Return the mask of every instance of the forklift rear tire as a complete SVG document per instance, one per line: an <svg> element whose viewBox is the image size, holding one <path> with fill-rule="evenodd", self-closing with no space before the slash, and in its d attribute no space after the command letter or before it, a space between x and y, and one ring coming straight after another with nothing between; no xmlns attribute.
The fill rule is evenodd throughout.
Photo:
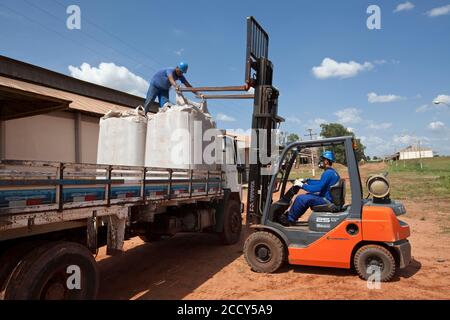
<svg viewBox="0 0 450 320"><path fill-rule="evenodd" d="M12 273L6 286L5 295L5 300L91 300L96 298L99 280L96 262L89 250L80 244L69 242L55 242L42 245L36 248L26 255ZM75 285L80 284L80 289ZM74 285L73 288L68 285Z"/></svg>
<svg viewBox="0 0 450 320"><path fill-rule="evenodd" d="M224 210L224 228L221 234L220 233L221 239L223 244L228 245L232 245L238 243L240 239L242 230L242 222L241 205L239 201L233 200L228 201Z"/></svg>
<svg viewBox="0 0 450 320"><path fill-rule="evenodd" d="M365 245L359 249L356 253L354 257L354 263L355 269L361 279L367 280L378 270L380 270L379 281L383 282L387 282L391 280L395 274L396 270L396 262L394 257L390 251L383 247L379 245ZM373 279L376 280L377 276Z"/></svg>
<svg viewBox="0 0 450 320"><path fill-rule="evenodd" d="M244 255L248 264L252 269L254 271L261 273L273 273L279 269L286 259L286 253L285 246L281 240L275 235L271 233L263 231L259 231L250 235L246 241L244 247Z"/></svg>

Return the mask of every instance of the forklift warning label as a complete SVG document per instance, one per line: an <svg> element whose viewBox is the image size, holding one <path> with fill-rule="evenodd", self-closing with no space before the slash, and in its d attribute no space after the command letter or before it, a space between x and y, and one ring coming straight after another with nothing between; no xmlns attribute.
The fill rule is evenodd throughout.
<svg viewBox="0 0 450 320"><path fill-rule="evenodd" d="M331 221L331 219L329 218L318 217L316 220L317 223L330 223Z"/></svg>

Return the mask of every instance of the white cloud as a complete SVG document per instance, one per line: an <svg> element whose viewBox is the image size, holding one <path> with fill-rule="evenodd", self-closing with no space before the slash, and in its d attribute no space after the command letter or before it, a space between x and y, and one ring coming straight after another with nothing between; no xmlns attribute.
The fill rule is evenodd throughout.
<svg viewBox="0 0 450 320"><path fill-rule="evenodd" d="M446 6L439 7L431 9L431 10L426 13L429 17L436 17L444 15L450 14L450 5L446 5Z"/></svg>
<svg viewBox="0 0 450 320"><path fill-rule="evenodd" d="M392 127L392 123L379 123L379 124L371 122L369 125L370 130L371 129L378 130L386 130Z"/></svg>
<svg viewBox="0 0 450 320"><path fill-rule="evenodd" d="M342 79L354 77L360 73L360 72L372 70L374 67L372 63L368 62L361 64L354 61L351 61L347 63L343 62L338 62L330 58L325 58L322 62L320 66L313 67L312 71L315 77L319 79L338 78Z"/></svg>
<svg viewBox="0 0 450 320"><path fill-rule="evenodd" d="M226 115L222 113L219 113L216 118L217 120L225 122L232 122L236 121L236 119L230 116Z"/></svg>
<svg viewBox="0 0 450 320"><path fill-rule="evenodd" d="M379 65L383 65L387 63L387 61L383 59L379 60L372 61L374 62L372 63Z"/></svg>
<svg viewBox="0 0 450 320"><path fill-rule="evenodd" d="M440 131L446 128L446 127L444 123L440 121L435 121L437 122L432 122L428 125L428 129L435 131Z"/></svg>
<svg viewBox="0 0 450 320"><path fill-rule="evenodd" d="M85 81L122 91L131 94L144 97L148 89L149 85L147 81L131 72L125 67L117 65L113 63L109 63L101 62L98 67L92 67L87 63L83 63L80 67L70 66L68 68L72 77Z"/></svg>
<svg viewBox="0 0 450 320"><path fill-rule="evenodd" d="M430 105L426 104L427 105L423 105L417 108L416 111L417 113L421 113L435 111L443 111L447 109L448 109L448 107L442 104L437 105L433 104Z"/></svg>
<svg viewBox="0 0 450 320"><path fill-rule="evenodd" d="M342 110L335 113L335 114L338 118L338 122L342 123L343 124L356 124L361 122L362 118L360 117L361 111L355 108L349 108Z"/></svg>
<svg viewBox="0 0 450 320"><path fill-rule="evenodd" d="M386 95L379 95L373 92L372 92L368 94L368 102L371 103L387 103L403 100L406 98L396 95L392 94Z"/></svg>
<svg viewBox="0 0 450 320"><path fill-rule="evenodd" d="M421 113L426 112L432 109L429 105L425 104L426 105L423 105L417 108L416 111L417 113Z"/></svg>
<svg viewBox="0 0 450 320"><path fill-rule="evenodd" d="M404 135L394 135L393 140L394 143L397 144L409 145L418 144L416 143L420 140L422 142L426 141L430 141L430 139L429 138L424 136L418 137L414 135L406 134L402 134Z"/></svg>
<svg viewBox="0 0 450 320"><path fill-rule="evenodd" d="M172 31L175 36L181 36L186 33L185 32L183 29L177 28L173 28Z"/></svg>
<svg viewBox="0 0 450 320"><path fill-rule="evenodd" d="M408 1L407 2L399 4L394 11L394 13L411 10L415 8L415 5L412 3Z"/></svg>
<svg viewBox="0 0 450 320"><path fill-rule="evenodd" d="M440 95L436 97L433 101L433 103L436 101L442 102L448 104L450 104L450 96L448 95Z"/></svg>
<svg viewBox="0 0 450 320"><path fill-rule="evenodd" d="M181 56L185 50L186 49L182 48L173 52L178 56Z"/></svg>
<svg viewBox="0 0 450 320"><path fill-rule="evenodd" d="M297 117L293 116L288 116L290 117L286 117L286 121L292 123L300 125L301 124L305 122L303 121Z"/></svg>

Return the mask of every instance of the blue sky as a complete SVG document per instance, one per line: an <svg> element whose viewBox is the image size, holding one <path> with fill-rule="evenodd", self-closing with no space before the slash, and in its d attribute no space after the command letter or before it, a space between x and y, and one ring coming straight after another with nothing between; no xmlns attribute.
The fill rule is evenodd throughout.
<svg viewBox="0 0 450 320"><path fill-rule="evenodd" d="M164 67L173 66L182 60L190 63L188 78L192 84L202 86L243 84L246 31L245 18L253 14L270 34L269 55L275 66L274 84L280 89L279 112L287 121L282 127L283 131L304 135L309 127L319 132L319 124L323 122L340 122L354 131L368 147L367 153L371 155L384 155L419 140L441 154L450 154L450 107L432 105L435 97L450 102L450 0L371 1L357 0L333 1L203 1L130 1L1 0L0 5L0 54L74 76L135 93L145 93L147 83L155 71ZM222 128L247 130L251 124L252 103L248 101L210 101L209 108ZM66 7L76 3L81 9L81 30L66 29ZM372 3L381 7L381 30L369 30L366 25L367 9Z"/></svg>

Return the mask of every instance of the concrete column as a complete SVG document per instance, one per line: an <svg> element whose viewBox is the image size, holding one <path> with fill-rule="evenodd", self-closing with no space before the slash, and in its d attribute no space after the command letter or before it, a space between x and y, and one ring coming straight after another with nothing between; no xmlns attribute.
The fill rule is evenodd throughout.
<svg viewBox="0 0 450 320"><path fill-rule="evenodd" d="M76 111L75 116L75 162L77 163L81 163L82 161L82 155L81 128L81 113Z"/></svg>
<svg viewBox="0 0 450 320"><path fill-rule="evenodd" d="M6 155L6 126L5 121L0 120L0 160L3 159L5 159Z"/></svg>

